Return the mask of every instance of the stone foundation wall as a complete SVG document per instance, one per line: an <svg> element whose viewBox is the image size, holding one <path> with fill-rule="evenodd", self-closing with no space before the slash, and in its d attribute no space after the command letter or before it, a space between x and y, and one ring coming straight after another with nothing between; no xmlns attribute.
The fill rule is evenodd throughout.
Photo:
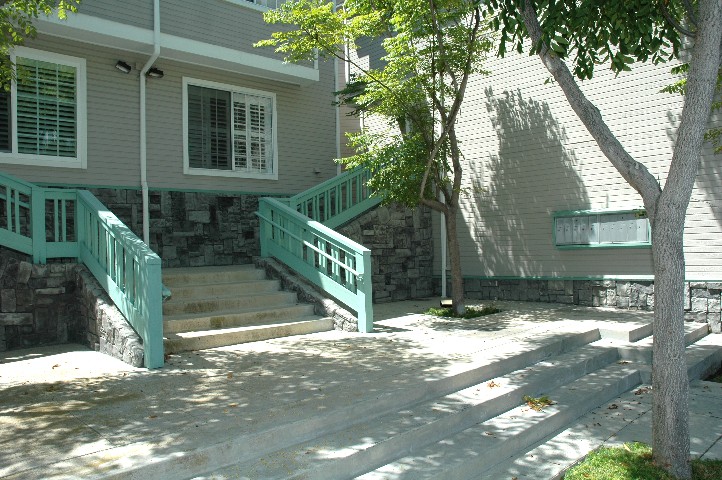
<svg viewBox="0 0 722 480"><path fill-rule="evenodd" d="M84 266L73 263L53 263L44 265L32 264L27 256L10 250L0 248L0 351L71 342L82 344L120 359L134 366L143 366L143 354L142 341L111 301L98 282Z"/></svg>
<svg viewBox="0 0 722 480"><path fill-rule="evenodd" d="M79 266L76 270L77 294L81 337L78 341L94 350L102 352L136 367L142 367L144 360L144 352L141 338L133 329L120 312L95 278L86 268Z"/></svg>
<svg viewBox="0 0 722 480"><path fill-rule="evenodd" d="M340 233L371 249L372 255L373 285L373 302L379 303L427 297L433 295L433 237L431 211L427 208L420 208L411 209L396 204L385 206L380 206L362 215L348 224L338 229Z"/></svg>
<svg viewBox="0 0 722 480"><path fill-rule="evenodd" d="M258 219L255 214L260 196L239 194L151 191L149 195L149 219L150 247L162 257L163 267L214 266L252 263L254 258L260 254ZM142 198L140 190L100 189L89 190L138 236L142 239Z"/></svg>
<svg viewBox="0 0 722 480"><path fill-rule="evenodd" d="M75 273L76 264L71 263L63 263L44 265L33 265L27 256L5 249L0 249L0 351L31 347L35 346L78 341L80 336L78 330Z"/></svg>
<svg viewBox="0 0 722 480"><path fill-rule="evenodd" d="M601 280L499 280L467 278L464 283L465 297L471 300L506 300L560 303L597 307L610 307L626 309L654 310L654 282ZM709 323L713 332L720 333L720 322L722 315L722 283L702 282L687 282L685 286L685 313L687 320ZM437 277L434 281L436 292L441 292L441 280ZM449 280L447 291L451 289Z"/></svg>

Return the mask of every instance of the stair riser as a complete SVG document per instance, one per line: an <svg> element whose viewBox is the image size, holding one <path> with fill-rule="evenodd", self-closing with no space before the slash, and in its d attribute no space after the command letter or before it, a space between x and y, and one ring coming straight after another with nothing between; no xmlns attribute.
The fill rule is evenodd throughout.
<svg viewBox="0 0 722 480"><path fill-rule="evenodd" d="M650 341L645 341L643 345L638 345L632 344L619 347L619 353L622 360L638 363L652 364L652 346ZM689 346L703 338L709 334L709 328L707 324L700 324L685 333L685 345Z"/></svg>
<svg viewBox="0 0 722 480"><path fill-rule="evenodd" d="M164 273L163 278L163 283L170 288L174 287L190 286L202 284L244 282L258 280L263 280L267 278L264 271L250 268L245 268L237 270L212 272L193 272L178 274L168 273Z"/></svg>
<svg viewBox="0 0 722 480"><path fill-rule="evenodd" d="M215 329L239 327L247 325L256 325L278 321L285 321L313 315L315 310L312 305L304 304L301 304L292 306L259 311L221 315L198 317L189 319L177 320L169 320L164 322L164 333L168 334Z"/></svg>
<svg viewBox="0 0 722 480"><path fill-rule="evenodd" d="M277 325L238 332L228 332L215 335L207 335L202 337L165 339L164 343L166 354L220 347L289 336L321 332L333 329L333 320L328 318L293 324Z"/></svg>
<svg viewBox="0 0 722 480"><path fill-rule="evenodd" d="M296 303L297 297L295 293L289 292L279 292L275 294L242 296L230 298L212 299L173 303L166 303L163 307L163 315L193 314L197 313L199 314L222 311L227 311L237 309L247 309L265 307L272 308L284 305L292 305Z"/></svg>
<svg viewBox="0 0 722 480"><path fill-rule="evenodd" d="M594 408L609 401L640 384L641 380L639 373L635 371L622 376L603 390L590 392L578 401L554 414L525 432L489 448L479 449L479 456L467 458L468 460L445 471L443 479L448 480L467 480L473 478L479 478L479 473L506 459L524 451L536 443L573 421L587 413Z"/></svg>
<svg viewBox="0 0 722 480"><path fill-rule="evenodd" d="M481 422L501 414L519 405L519 401L524 395L537 396L584 376L615 361L618 357L615 349L602 349L598 355L584 362L555 369L553 377L538 378L523 386L509 391L489 401L471 406L458 413L445 416L422 427L405 432L345 458L340 458L335 462L320 466L315 466L312 472L301 472L289 478L296 480L312 478L318 480L351 479L409 454L414 451L437 442Z"/></svg>
<svg viewBox="0 0 722 480"><path fill-rule="evenodd" d="M200 299L212 297L230 296L234 294L239 294L268 293L280 290L280 283L276 280L262 280L237 283L204 285L181 287L175 287L171 289L172 296L170 300L166 302L166 305L174 303L176 301L186 301L192 299Z"/></svg>

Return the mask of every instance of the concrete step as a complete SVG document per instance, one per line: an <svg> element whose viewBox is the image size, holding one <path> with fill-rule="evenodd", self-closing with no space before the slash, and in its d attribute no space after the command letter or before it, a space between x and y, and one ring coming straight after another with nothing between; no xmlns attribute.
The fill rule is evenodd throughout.
<svg viewBox="0 0 722 480"><path fill-rule="evenodd" d="M297 294L292 292L278 291L277 292L255 293L244 295L237 294L228 296L201 299L197 298L185 300L179 300L172 302L166 302L163 306L163 315L194 314L208 314L212 312L228 311L233 310L241 310L264 307L269 308L275 308L279 306L295 305L297 301Z"/></svg>
<svg viewBox="0 0 722 480"><path fill-rule="evenodd" d="M163 283L173 291L173 287L180 287L188 285L219 283L240 282L266 279L266 274L264 270L258 269L253 265L238 265L215 267L203 267L169 268L163 270Z"/></svg>
<svg viewBox="0 0 722 480"><path fill-rule="evenodd" d="M530 448L522 452L482 473L478 478L486 479L555 480L563 478L564 472L611 439L615 442L628 441L620 432L633 424L650 428L647 422L640 422L640 417L650 415L653 392L649 385L651 381L650 368L640 370L644 385L613 400L615 408L606 405L602 405L563 429L545 438ZM690 405L702 401L707 405L715 405L722 404L722 387L715 383L698 381L711 373L722 364L722 335L712 333L687 348L687 366L690 379ZM651 435L646 439L635 435L635 440L651 442Z"/></svg>
<svg viewBox="0 0 722 480"><path fill-rule="evenodd" d="M452 370L446 371L435 379L420 380L413 386L387 389L380 393L370 393L357 397L330 396L303 406L286 410L280 415L275 415L260 419L262 425L251 433L235 436L231 434L225 439L209 443L206 447L180 451L151 463L123 468L123 478L150 478L156 476L160 478L216 478L237 479L242 477L237 476L219 477L215 475L197 477L208 472L220 472L223 467L250 461L259 457L348 427L354 423L359 424L382 415L398 411L408 405L412 405L457 391L549 358L599 340L598 328L584 326L575 333L558 333L550 331L527 339L513 336L505 337L493 345L494 355L481 355L477 360L461 363Z"/></svg>
<svg viewBox="0 0 722 480"><path fill-rule="evenodd" d="M550 389L547 394L554 404L536 412L524 403L502 414L419 450L357 478L366 480L389 479L429 479L462 480L480 478L481 472L515 455L585 414L597 406L640 384L641 378L637 369L627 364L613 364L556 389Z"/></svg>
<svg viewBox="0 0 722 480"><path fill-rule="evenodd" d="M165 334L164 345L166 354L225 346L258 341L295 335L299 335L327 331L333 329L333 322L332 318L313 316L315 317L298 318L267 324L238 327Z"/></svg>
<svg viewBox="0 0 722 480"><path fill-rule="evenodd" d="M206 315L192 314L164 315L164 333L167 334L216 329L239 327L243 326L262 325L313 316L314 312L313 304L296 304L285 306L277 306L273 308L254 308L242 310L234 310L214 312Z"/></svg>
<svg viewBox="0 0 722 480"><path fill-rule="evenodd" d="M639 341L625 345L620 345L619 349L620 353L620 357L624 360L640 363L652 364L652 351L653 337L648 337ZM709 331L709 326L705 323L699 323L687 322L684 324L685 336L685 344L688 346L693 344L708 335Z"/></svg>
<svg viewBox="0 0 722 480"><path fill-rule="evenodd" d="M273 292L280 290L280 281L267 279L261 280L256 279L251 281L220 283L200 284L184 286L176 286L171 290L172 296L165 302L168 304L198 298L208 298L228 296L236 294L249 294Z"/></svg>
<svg viewBox="0 0 722 480"><path fill-rule="evenodd" d="M385 464L504 412L518 405L524 395L536 395L562 385L614 362L617 358L616 349L589 345L494 379L384 415L344 429L249 462L227 468L228 472L234 472L235 478L294 479L349 479Z"/></svg>

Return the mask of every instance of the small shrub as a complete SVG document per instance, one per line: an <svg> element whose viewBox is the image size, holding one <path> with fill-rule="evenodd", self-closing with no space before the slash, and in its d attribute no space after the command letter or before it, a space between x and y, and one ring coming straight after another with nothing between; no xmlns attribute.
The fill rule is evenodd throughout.
<svg viewBox="0 0 722 480"><path fill-rule="evenodd" d="M464 314L459 316L455 314L452 308L435 308L433 307L424 312L426 314L441 317L461 318L470 319L501 312L500 309L493 305L483 305L485 306L477 307L472 306L466 308Z"/></svg>

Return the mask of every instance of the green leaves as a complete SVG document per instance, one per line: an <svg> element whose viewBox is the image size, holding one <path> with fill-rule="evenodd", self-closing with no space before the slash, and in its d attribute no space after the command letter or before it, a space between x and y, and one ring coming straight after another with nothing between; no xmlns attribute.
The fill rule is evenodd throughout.
<svg viewBox="0 0 722 480"><path fill-rule="evenodd" d="M336 57L350 63L353 76L348 86L337 94L338 102L353 106L355 113L373 116L388 125L389 131L382 136L364 132L350 138L358 154L343 161L352 166L363 165L375 171L371 186L383 194L386 200L415 205L421 200L437 200L440 190L451 196L458 187L449 188L449 172L461 175L460 150L453 133L456 117L469 74L484 73L483 62L495 44L489 25L494 17L484 17L480 3L468 0L347 0L339 10L323 0L300 0L284 4L275 11L264 14L267 22L284 24L285 28L255 46L273 47L289 61L309 60L317 54L323 58ZM345 48L356 50L360 45L367 51L382 51L379 68L369 68L367 64L345 56Z"/></svg>
<svg viewBox="0 0 722 480"><path fill-rule="evenodd" d="M570 59L574 74L581 79L591 78L597 65L609 62L613 71L618 72L629 70L634 62L642 62L650 60L655 63L667 61L678 56L681 44L680 34L665 17L662 2L670 15L683 23L685 12L682 0L606 0L602 1L582 0L534 0L532 3L538 15L543 32L542 44L532 46L529 53L535 53L543 46L547 46L560 58ZM487 2L489 15L496 17L492 22L501 32L498 54L504 56L508 50L507 44L512 43L519 51L522 47L525 30L521 16L524 0L491 0Z"/></svg>
<svg viewBox="0 0 722 480"><path fill-rule="evenodd" d="M67 13L76 11L81 0L11 0L1 3L0 10L0 83L4 88L8 88L14 74L12 65L9 58L10 52L13 46L22 44L25 38L32 38L37 34L33 21L40 15L51 15L55 14L61 19L67 18Z"/></svg>

